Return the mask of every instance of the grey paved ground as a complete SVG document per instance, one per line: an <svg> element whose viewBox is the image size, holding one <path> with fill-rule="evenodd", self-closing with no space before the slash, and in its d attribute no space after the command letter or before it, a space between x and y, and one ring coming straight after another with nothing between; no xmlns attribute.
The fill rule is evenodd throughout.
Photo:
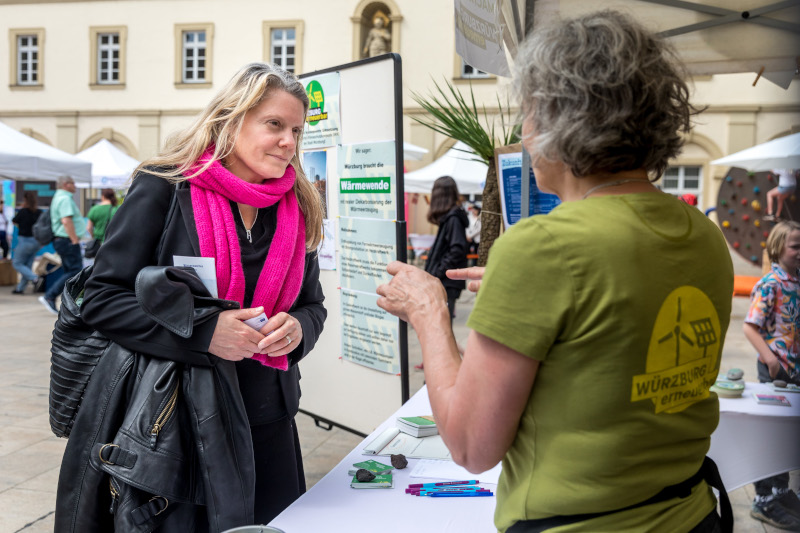
<svg viewBox="0 0 800 533"><path fill-rule="evenodd" d="M49 429L47 407L49 371L49 340L55 317L45 311L33 294L18 296L10 294L12 287L0 287L0 426L3 430L0 434L0 533L35 533L52 532L55 492L61 459L66 441L53 436ZM312 486L360 442L361 438L339 429L328 431L317 428L309 417L300 414L298 423L308 485ZM746 378L754 379L755 373L752 351L741 333L740 325L747 309L747 298L734 298L731 325L726 340L722 363L722 371L738 366L746 371ZM748 486L731 493L736 517L736 533L780 531L753 520L748 515L753 487ZM455 328L457 340L464 345L467 332L464 324L474 301L473 295L464 294L458 304ZM411 332L409 340L410 361L413 366L422 360L416 336ZM734 256L736 273L757 276L760 271ZM419 389L423 381L422 372L411 372L412 393Z"/></svg>

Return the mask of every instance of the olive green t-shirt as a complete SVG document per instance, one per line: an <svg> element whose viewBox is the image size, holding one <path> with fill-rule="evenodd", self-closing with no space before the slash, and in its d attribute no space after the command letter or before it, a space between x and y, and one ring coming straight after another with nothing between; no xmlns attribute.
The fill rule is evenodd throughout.
<svg viewBox="0 0 800 533"><path fill-rule="evenodd" d="M720 230L700 211L660 192L596 197L562 204L549 214L520 221L495 242L468 326L476 331L541 362L518 432L504 459L494 524L502 532L519 520L620 509L652 497L664 487L681 482L697 472L710 445L710 437L719 420L718 398L708 390L716 378L724 338L730 319L733 273L729 252ZM715 507L714 495L704 482L688 498L671 500L551 530L556 532L599 531L645 531L670 533L691 529Z"/></svg>

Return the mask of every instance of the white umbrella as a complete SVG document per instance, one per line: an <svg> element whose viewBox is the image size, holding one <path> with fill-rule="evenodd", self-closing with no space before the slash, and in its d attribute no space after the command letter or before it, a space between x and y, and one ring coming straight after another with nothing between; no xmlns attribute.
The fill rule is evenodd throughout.
<svg viewBox="0 0 800 533"><path fill-rule="evenodd" d="M403 146L404 160L414 160L418 161L423 159L424 154L429 153L429 150L404 141Z"/></svg>
<svg viewBox="0 0 800 533"><path fill-rule="evenodd" d="M76 157L92 163L92 188L104 188L123 189L127 188L129 179L134 169L141 163L124 153L106 139L102 139L92 146L78 153ZM79 187L87 188L89 184L80 184Z"/></svg>
<svg viewBox="0 0 800 533"><path fill-rule="evenodd" d="M71 176L76 183L91 182L91 164L72 155L34 139L0 122L0 177L22 180L54 181L61 176Z"/></svg>
<svg viewBox="0 0 800 533"><path fill-rule="evenodd" d="M743 168L752 171L766 171L781 168L793 169L800 168L800 133L796 133L761 144L752 147L713 161L712 164Z"/></svg>
<svg viewBox="0 0 800 533"><path fill-rule="evenodd" d="M459 141L441 157L429 165L415 171L406 173L404 177L404 191L408 193L422 193L427 194L431 193L434 181L441 176L449 175L456 181L459 193L464 195L475 194L482 194L484 189L488 167L484 162L474 160L478 159L465 144ZM461 151L466 149L469 153Z"/></svg>

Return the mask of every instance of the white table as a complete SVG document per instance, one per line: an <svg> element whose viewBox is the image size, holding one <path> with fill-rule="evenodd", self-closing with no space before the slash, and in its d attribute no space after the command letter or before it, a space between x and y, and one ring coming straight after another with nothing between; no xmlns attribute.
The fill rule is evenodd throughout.
<svg viewBox="0 0 800 533"><path fill-rule="evenodd" d="M431 413L426 386L423 387L354 449L335 467L306 493L269 524L288 533L378 531L382 533L401 532L472 533L497 532L492 523L496 497L466 498L440 498L418 497L404 493L408 484L442 480L436 479L411 478L409 474L418 460L408 458L409 466L404 470L394 470L394 489L351 489L348 471L354 463L370 459L389 464L389 457L362 454L363 448L387 428L393 427L396 416L417 416Z"/></svg>
<svg viewBox="0 0 800 533"><path fill-rule="evenodd" d="M784 392L774 392L771 384L747 383L742 397L732 399L720 398L720 422L712 436L711 445L708 455L716 462L727 491L731 491L754 481L787 471L800 469L800 393ZM791 403L790 407L757 404L753 396L755 392L767 394L778 394L786 396Z"/></svg>
<svg viewBox="0 0 800 533"><path fill-rule="evenodd" d="M412 416L431 413L426 386L404 405L385 421L312 488L269 524L288 533L363 531L433 533L494 532L493 519L496 497L474 498L426 498L404 494L407 484L439 480L416 478L408 476L418 460L409 459L408 469L394 471L394 489L351 489L349 485L351 478L347 472L353 464L369 458L388 463L388 457L362 455L363 448L388 427L393 427L396 416ZM738 399L720 399L720 425L713 435L709 454L717 463L728 491L756 480L778 473L800 468L800 393L784 393L792 403L791 407L757 405L751 394L756 391L771 393L771 386L764 384L747 383L743 397Z"/></svg>

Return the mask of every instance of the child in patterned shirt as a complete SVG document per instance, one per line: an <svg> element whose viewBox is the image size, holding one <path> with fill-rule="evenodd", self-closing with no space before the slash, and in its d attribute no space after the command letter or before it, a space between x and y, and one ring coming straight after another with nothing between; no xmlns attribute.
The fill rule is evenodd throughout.
<svg viewBox="0 0 800 533"><path fill-rule="evenodd" d="M750 307L743 326L745 336L759 353L757 365L759 381L768 382L778 379L796 383L800 382L800 366L797 361L800 354L800 223L793 221L785 221L777 224L769 234L766 247L772 268L753 288ZM780 528L800 531L800 498L788 488L789 474L784 473L754 483L756 495L751 508L751 516Z"/></svg>

